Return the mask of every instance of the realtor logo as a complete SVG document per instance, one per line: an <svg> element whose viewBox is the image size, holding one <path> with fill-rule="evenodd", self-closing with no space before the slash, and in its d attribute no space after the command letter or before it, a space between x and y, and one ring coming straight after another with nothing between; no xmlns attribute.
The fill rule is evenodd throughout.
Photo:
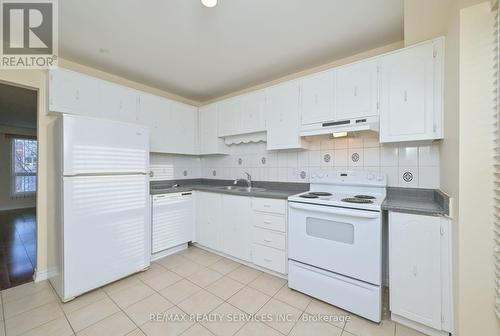
<svg viewBox="0 0 500 336"><path fill-rule="evenodd" d="M56 64L57 58L57 4L56 0L23 1L0 0L2 24L1 25L1 35L2 39L1 48L1 57L0 68L21 69L47 68Z"/></svg>

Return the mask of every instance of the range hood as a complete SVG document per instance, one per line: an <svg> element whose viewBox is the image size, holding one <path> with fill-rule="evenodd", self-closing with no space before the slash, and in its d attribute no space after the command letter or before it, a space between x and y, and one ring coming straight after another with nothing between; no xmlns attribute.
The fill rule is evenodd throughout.
<svg viewBox="0 0 500 336"><path fill-rule="evenodd" d="M307 125L302 125L300 135L303 136L309 136L329 134L333 133L350 132L368 131L379 132L379 116L371 116L369 117L365 117L353 119L340 120L328 122L318 123Z"/></svg>

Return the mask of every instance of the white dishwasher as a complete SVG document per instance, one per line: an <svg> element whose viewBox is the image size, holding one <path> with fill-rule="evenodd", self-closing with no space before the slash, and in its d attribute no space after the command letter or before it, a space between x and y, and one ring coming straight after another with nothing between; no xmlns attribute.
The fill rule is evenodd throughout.
<svg viewBox="0 0 500 336"><path fill-rule="evenodd" d="M152 198L152 254L158 253L167 249L175 247L193 240L194 234L194 201L192 192L180 192L176 193L171 193L155 195Z"/></svg>

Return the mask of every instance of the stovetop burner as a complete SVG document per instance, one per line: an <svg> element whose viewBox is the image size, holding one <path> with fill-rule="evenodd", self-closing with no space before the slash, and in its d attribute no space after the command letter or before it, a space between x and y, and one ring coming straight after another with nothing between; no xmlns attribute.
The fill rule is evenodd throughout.
<svg viewBox="0 0 500 336"><path fill-rule="evenodd" d="M350 203L365 204L372 204L373 202L372 200L368 199L366 199L354 197L355 198L345 198L340 201Z"/></svg>
<svg viewBox="0 0 500 336"><path fill-rule="evenodd" d="M328 192L310 192L309 195L320 196L332 196L332 194Z"/></svg>
<svg viewBox="0 0 500 336"><path fill-rule="evenodd" d="M376 199L376 197L368 195L356 195L353 197L360 199L371 200Z"/></svg>
<svg viewBox="0 0 500 336"><path fill-rule="evenodd" d="M312 194L302 194L304 195L301 195L298 197L311 199L318 198L320 197Z"/></svg>

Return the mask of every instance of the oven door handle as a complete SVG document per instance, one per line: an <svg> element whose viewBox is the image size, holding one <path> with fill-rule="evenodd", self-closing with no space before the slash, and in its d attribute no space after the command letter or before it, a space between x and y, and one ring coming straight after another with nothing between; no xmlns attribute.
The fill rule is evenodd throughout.
<svg viewBox="0 0 500 336"><path fill-rule="evenodd" d="M299 204L290 202L288 207L295 209L307 211L324 213L338 215L348 216L362 218L371 218L371 219L379 217L381 213L374 211L368 211L349 209L345 209L336 207L320 206L315 206Z"/></svg>

